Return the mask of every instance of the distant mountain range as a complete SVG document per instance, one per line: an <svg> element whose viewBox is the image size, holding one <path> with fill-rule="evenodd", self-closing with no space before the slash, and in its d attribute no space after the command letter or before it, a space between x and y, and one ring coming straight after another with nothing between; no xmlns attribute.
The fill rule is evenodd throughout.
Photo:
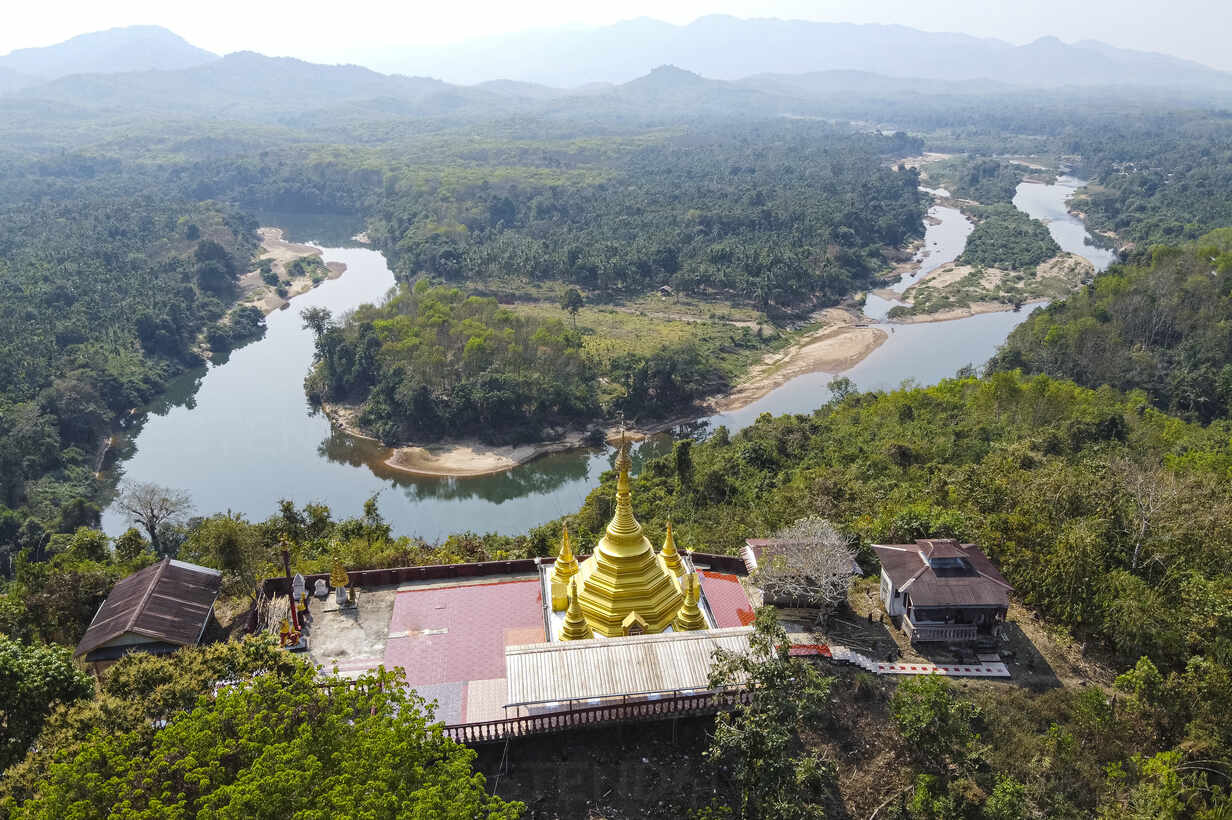
<svg viewBox="0 0 1232 820"><path fill-rule="evenodd" d="M15 97L47 100L95 109L121 108L159 111L163 113L182 112L245 115L255 110L304 109L306 104L320 109L347 102L386 99L415 104L458 88L437 80L381 74L358 66L324 66L290 58L273 58L251 52L237 52L191 68L113 73L74 74L16 92ZM473 95L496 99L495 94L465 89Z"/></svg>
<svg viewBox="0 0 1232 820"><path fill-rule="evenodd" d="M657 65L672 64L710 78L732 80L763 73L793 74L835 70L859 71L882 75L958 81L984 79L1029 87L1128 85L1232 88L1232 75L1189 61L1163 55L1122 49L1091 40L1068 44L1049 36L1023 46L960 34L932 33L895 25L827 23L771 19L745 19L712 14L682 26L641 18L598 28L550 30L472 41L428 52L391 49L371 53L363 62L384 71L429 75L464 84L499 78L558 86L574 86L589 82L625 83Z"/></svg>
<svg viewBox="0 0 1232 820"><path fill-rule="evenodd" d="M489 116L493 114L672 116L717 114L827 116L895 121L900 111L924 97L1039 94L1048 84L1131 93L1159 100L1232 101L1232 75L1162 55L1128 51L1090 42L1068 45L1050 38L1022 47L960 35L932 34L894 26L860 26L709 17L683 27L642 19L594 30L535 35L542 52L504 52L525 40L513 38L485 46L506 77L462 86L423 76L385 74L355 65L324 65L242 51L219 58L158 27L138 27L87 34L48 48L20 50L0 59L0 92L9 115L74 117L84 113L157 116L204 115L225 119L280 122L300 127L316 118L319 125L426 116ZM518 78L518 73L557 77L556 85ZM447 59L470 59L463 48ZM434 63L424 73L439 74L442 64ZM657 54L675 56L653 63Z"/></svg>
<svg viewBox="0 0 1232 820"><path fill-rule="evenodd" d="M0 79L6 70L35 79L49 80L72 74L89 73L116 73L149 70L171 70L193 67L218 59L217 55L194 46L167 29L156 26L133 26L79 35L59 44L46 47L20 49L0 58Z"/></svg>

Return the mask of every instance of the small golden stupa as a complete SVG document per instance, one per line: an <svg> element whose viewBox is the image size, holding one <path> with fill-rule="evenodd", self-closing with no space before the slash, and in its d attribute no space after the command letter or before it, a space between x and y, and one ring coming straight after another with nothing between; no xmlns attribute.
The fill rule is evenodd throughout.
<svg viewBox="0 0 1232 820"><path fill-rule="evenodd" d="M683 570L683 565L675 544L670 520L668 520L666 526L666 534L664 543L660 553L666 566L674 573L672 574L679 576Z"/></svg>
<svg viewBox="0 0 1232 820"><path fill-rule="evenodd" d="M615 513L592 555L578 565L576 572L558 576L554 568L552 577L553 585L576 584L576 595L568 595L568 617L560 637L568 631L570 640L580 631L577 624L570 625L576 607L594 633L608 637L663 632L676 620L685 601L683 586L677 575L684 568L669 530L663 553L657 554L633 514L629 478L630 460L623 437L616 465L618 472ZM565 540L558 561L567 567L570 558L575 559Z"/></svg>
<svg viewBox="0 0 1232 820"><path fill-rule="evenodd" d="M684 575L685 585L685 601L673 623L674 631L689 631L706 629L706 623L699 606L700 596L700 582L695 574Z"/></svg>
<svg viewBox="0 0 1232 820"><path fill-rule="evenodd" d="M563 529L561 549L554 564L550 580L568 585L569 580L579 572L579 564L572 550L567 524Z"/></svg>
<svg viewBox="0 0 1232 820"><path fill-rule="evenodd" d="M592 638L593 632L588 622L583 615L578 601L576 580L572 580L569 585L567 614L559 636L561 640L582 640Z"/></svg>

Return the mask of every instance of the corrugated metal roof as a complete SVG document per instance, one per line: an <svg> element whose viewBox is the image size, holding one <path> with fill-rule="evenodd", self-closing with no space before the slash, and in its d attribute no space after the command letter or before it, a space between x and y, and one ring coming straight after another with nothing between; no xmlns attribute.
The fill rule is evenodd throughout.
<svg viewBox="0 0 1232 820"><path fill-rule="evenodd" d="M749 574L755 573L760 565L766 562L766 558L782 555L783 551L777 548L787 545L806 544L810 542L770 538L748 538L741 549L740 554ZM863 575L863 571L853 554L851 561L852 572L858 576Z"/></svg>
<svg viewBox="0 0 1232 820"><path fill-rule="evenodd" d="M594 699L625 695L707 689L713 651L719 648L734 652L748 652L752 627L734 627L693 632L537 644L507 647L505 655L509 705L567 701L573 699Z"/></svg>
<svg viewBox="0 0 1232 820"><path fill-rule="evenodd" d="M165 558L158 563L145 568L119 581L99 609L74 654L83 655L125 634L137 634L159 641L181 646L196 644L203 630L221 586L221 573L216 570L180 561Z"/></svg>

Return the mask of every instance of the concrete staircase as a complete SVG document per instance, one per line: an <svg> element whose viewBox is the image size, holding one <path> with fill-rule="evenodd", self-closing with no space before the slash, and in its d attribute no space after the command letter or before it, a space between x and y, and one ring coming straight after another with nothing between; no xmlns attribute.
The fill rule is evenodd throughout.
<svg viewBox="0 0 1232 820"><path fill-rule="evenodd" d="M829 648L831 657L836 661L857 666L874 674L913 675L926 675L935 674L952 677L987 677L1008 678L1012 676L1004 663L983 661L973 664L953 664L939 665L924 663L896 662L879 662L847 647L831 644Z"/></svg>

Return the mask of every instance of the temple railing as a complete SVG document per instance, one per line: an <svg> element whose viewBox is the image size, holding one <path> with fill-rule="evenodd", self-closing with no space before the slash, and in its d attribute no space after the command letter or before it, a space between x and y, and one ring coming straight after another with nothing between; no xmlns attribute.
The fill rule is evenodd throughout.
<svg viewBox="0 0 1232 820"><path fill-rule="evenodd" d="M672 696L655 699L616 702L591 707L573 708L528 715L522 715L495 720L446 726L445 731L454 741L466 744L478 744L502 741L511 738L563 732L609 724L660 720L689 716L700 716L728 710L750 702L750 694L747 689Z"/></svg>
<svg viewBox="0 0 1232 820"><path fill-rule="evenodd" d="M420 566L348 570L349 581L358 588L369 588L419 582L469 579L479 577L536 573L540 564L552 565L554 557L545 557L451 564L420 565ZM713 570L743 575L745 571L743 560L737 556L690 552L692 560ZM290 582L285 576L264 579L259 589L267 597L289 594ZM311 592L317 580L329 580L330 572L305 575L306 588ZM586 554L577 554L579 561L586 559Z"/></svg>

